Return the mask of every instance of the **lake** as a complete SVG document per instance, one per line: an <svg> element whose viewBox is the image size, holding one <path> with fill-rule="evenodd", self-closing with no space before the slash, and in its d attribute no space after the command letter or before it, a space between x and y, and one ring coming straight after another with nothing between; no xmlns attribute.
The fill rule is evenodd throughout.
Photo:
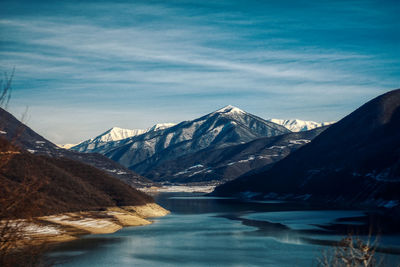
<svg viewBox="0 0 400 267"><path fill-rule="evenodd" d="M163 193L155 196L157 203L171 211L170 215L155 219L152 225L137 227L127 227L113 234L99 235L88 235L78 240L56 245L47 257L58 266L226 266L318 266L317 259L322 257L323 253L330 253L333 244L350 232L366 240L371 231L379 231L379 256L386 266L397 266L400 261L400 235L392 226L390 230L385 224L385 220L376 215L377 211L343 210L334 210L312 205L289 202L271 201L245 202L234 199L206 197L193 193Z"/></svg>

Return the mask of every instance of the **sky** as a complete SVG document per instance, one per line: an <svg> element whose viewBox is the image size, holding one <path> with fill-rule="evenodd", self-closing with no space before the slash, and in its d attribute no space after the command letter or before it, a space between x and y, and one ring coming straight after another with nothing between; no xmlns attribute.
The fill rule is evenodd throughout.
<svg viewBox="0 0 400 267"><path fill-rule="evenodd" d="M8 109L18 118L27 110L28 115L24 122L36 131L55 143L76 143L95 136L114 126L131 129L149 127L156 123L175 122L194 119L230 104L263 118L294 118L317 121L337 121L370 99L400 86L400 1L354 1L298 0L266 1L245 0L193 1L187 0L139 1L39 1L1 0L0 5L0 72L10 74L15 67L11 102Z"/></svg>

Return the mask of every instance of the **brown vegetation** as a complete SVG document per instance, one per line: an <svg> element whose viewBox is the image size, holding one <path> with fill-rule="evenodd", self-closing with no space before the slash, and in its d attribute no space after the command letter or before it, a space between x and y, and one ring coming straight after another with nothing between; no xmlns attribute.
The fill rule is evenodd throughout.
<svg viewBox="0 0 400 267"><path fill-rule="evenodd" d="M332 251L324 253L323 257L319 259L320 266L323 267L374 267L381 266L377 261L375 254L377 246L376 240L372 243L370 238L366 241L361 240L360 238L350 235L347 237L342 239L338 244Z"/></svg>
<svg viewBox="0 0 400 267"><path fill-rule="evenodd" d="M2 214L3 218L25 218L31 216L39 216L65 212L91 210L97 210L105 207L120 206L142 205L154 201L151 197L127 185L121 181L91 166L82 163L67 159L59 159L33 155L27 152L22 151L17 154L2 154L2 165L0 175L0 182L1 186L0 193L3 196L9 196L7 200L10 204L6 211ZM0 144L9 151L12 146L5 139L0 139ZM35 203L36 208L32 209L32 203ZM3 157L9 157L4 162ZM12 195L17 199L11 199ZM27 209L31 211L27 215ZM3 148L0 152L5 152Z"/></svg>

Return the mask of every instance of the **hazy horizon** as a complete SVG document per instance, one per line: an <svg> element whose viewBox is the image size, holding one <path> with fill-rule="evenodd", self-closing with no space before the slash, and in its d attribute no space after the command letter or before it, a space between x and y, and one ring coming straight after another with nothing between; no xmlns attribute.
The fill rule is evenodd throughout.
<svg viewBox="0 0 400 267"><path fill-rule="evenodd" d="M3 1L0 5L0 71L10 73L14 67L13 92L9 110L18 117L28 107L27 124L43 136L56 143L76 143L95 136L114 126L132 129L148 128L154 124L194 119L228 105L233 105L263 118L296 119L318 121L337 121L367 101L390 90L400 88L400 31L398 15L400 6L397 1L278 1L204 1L200 4L195 1L74 1L70 0L59 3L51 1Z"/></svg>

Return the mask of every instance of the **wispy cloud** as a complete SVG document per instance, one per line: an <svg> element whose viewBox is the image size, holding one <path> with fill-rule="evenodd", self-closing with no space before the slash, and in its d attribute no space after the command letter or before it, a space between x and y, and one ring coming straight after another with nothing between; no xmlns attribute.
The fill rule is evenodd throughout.
<svg viewBox="0 0 400 267"><path fill-rule="evenodd" d="M338 119L366 98L374 96L390 88L399 86L398 51L377 52L375 45L391 49L391 41L378 41L359 34L369 34L368 30L391 33L390 18L382 18L382 24L365 20L363 24L348 19L362 9L369 11L358 15L360 19L382 17L384 12L378 8L374 11L356 4L343 13L343 4L317 4L311 7L299 6L295 9L285 9L282 5L261 3L259 9L237 6L227 1L198 5L194 2L176 3L138 1L134 4L120 2L116 4L107 2L97 3L67 1L43 7L44 13L29 11L5 14L0 21L0 48L1 68L4 72L15 66L17 70L14 85L16 90L14 96L15 105L32 105L32 112L49 109L66 121L65 108L72 107L94 114L103 114L110 124L112 119L117 124L127 119L106 116L102 113L125 109L121 116L139 112L146 113L145 120L132 119L136 127L146 127L157 120L157 113L170 114L171 120L187 119L226 104L235 104L263 116L300 117L317 120L329 120ZM325 113L315 113L315 107L320 106L333 106ZM360 44L362 40L345 40L352 34L365 39L365 45ZM337 14L318 15L330 8ZM33 113L34 126L43 128L35 118ZM189 110L185 114L174 110L178 108ZM73 125L73 119L64 125ZM74 141L84 137L76 135ZM81 120L81 126L89 121ZM54 121L47 124L55 125Z"/></svg>
<svg viewBox="0 0 400 267"><path fill-rule="evenodd" d="M91 25L75 25L41 21L34 23L27 21L0 21L0 23L21 28L25 36L34 33L34 37L25 41L29 45L39 45L42 53L53 50L62 51L60 55L44 55L30 54L31 57L35 57L39 60L51 63L70 63L91 65L102 64L101 59L115 66L120 66L121 61L125 63L125 68L128 68L127 64L132 63L129 67L133 69L137 64L146 63L157 63L178 66L179 71L189 66L216 71L244 72L268 78L289 79L294 79L302 81L337 81L346 77L351 79L350 75L342 73L336 69L334 63L340 60L367 59L368 55L363 55L339 53L335 54L312 51L308 53L276 50L272 51L239 53L228 49L222 49L210 48L200 44L205 39L211 39L223 42L226 38L219 34L217 29L211 30L211 34L199 36L192 27L173 31L159 32L153 29L131 28L123 29L119 28L113 29ZM2 55L17 58L26 58L26 52L11 52ZM322 69L314 63L329 64ZM158 70L153 65L149 67ZM166 68L162 64L159 68Z"/></svg>

